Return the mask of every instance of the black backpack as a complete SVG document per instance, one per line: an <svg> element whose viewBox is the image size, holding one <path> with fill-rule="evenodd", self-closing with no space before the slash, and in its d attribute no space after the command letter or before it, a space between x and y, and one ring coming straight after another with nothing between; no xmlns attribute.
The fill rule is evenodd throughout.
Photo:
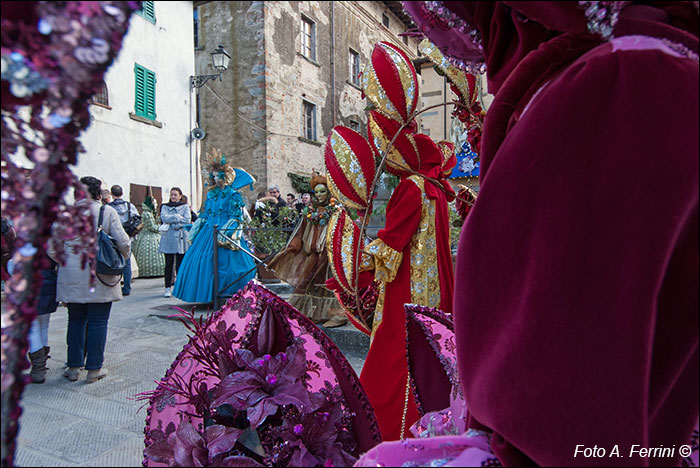
<svg viewBox="0 0 700 468"><path fill-rule="evenodd" d="M143 226L142 221L142 217L138 215L132 215L125 223L121 224L129 237L133 237L141 230Z"/></svg>

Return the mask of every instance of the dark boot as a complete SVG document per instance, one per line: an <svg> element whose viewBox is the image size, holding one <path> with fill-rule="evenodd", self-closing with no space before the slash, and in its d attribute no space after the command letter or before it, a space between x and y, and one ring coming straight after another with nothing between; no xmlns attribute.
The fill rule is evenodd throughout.
<svg viewBox="0 0 700 468"><path fill-rule="evenodd" d="M45 352L47 359L49 359L52 357L49 355L50 347L48 346L43 347L43 348Z"/></svg>
<svg viewBox="0 0 700 468"><path fill-rule="evenodd" d="M32 383L40 384L45 382L46 374L47 370L46 363L47 360L45 351L43 348L33 353L29 353L29 357L32 364L30 375Z"/></svg>

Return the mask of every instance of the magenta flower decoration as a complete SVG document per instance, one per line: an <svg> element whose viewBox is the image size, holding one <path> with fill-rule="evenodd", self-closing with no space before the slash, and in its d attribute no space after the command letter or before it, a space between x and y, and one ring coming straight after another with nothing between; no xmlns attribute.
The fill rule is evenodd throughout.
<svg viewBox="0 0 700 468"><path fill-rule="evenodd" d="M184 421L175 429L172 424L153 444L146 448L145 454L156 462L165 463L169 466L196 466L200 467L211 466L263 466L250 458L238 455L227 456L243 431L239 429L217 425L208 426L201 435L189 422Z"/></svg>
<svg viewBox="0 0 700 468"><path fill-rule="evenodd" d="M343 413L339 405L328 402L325 397L318 398L315 394L313 398L318 408L314 412L285 420L284 424L275 434L285 441L287 453L289 457L288 466L352 466L357 459L344 449L354 446L351 435L344 428Z"/></svg>
<svg viewBox="0 0 700 468"><path fill-rule="evenodd" d="M281 405L294 405L302 412L311 410L311 404L308 393L303 383L302 378L306 372L306 358L303 349L297 345L293 345L288 348L286 353L280 353L273 357L268 354L258 359L249 349L236 349L236 362L242 370L226 376L213 391L212 408L228 403L237 411L246 411L248 420L253 428L259 427L267 417L275 414Z"/></svg>
<svg viewBox="0 0 700 468"><path fill-rule="evenodd" d="M320 329L279 297L252 282L206 320L182 309L177 315L191 333L190 340L156 388L136 398L150 401L146 419L144 466L352 466L359 455L380 441L376 420L356 375L342 354Z"/></svg>

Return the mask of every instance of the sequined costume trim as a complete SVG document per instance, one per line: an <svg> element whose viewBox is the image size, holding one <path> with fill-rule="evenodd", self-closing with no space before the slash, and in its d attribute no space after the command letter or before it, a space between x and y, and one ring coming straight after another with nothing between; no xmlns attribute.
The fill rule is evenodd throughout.
<svg viewBox="0 0 700 468"><path fill-rule="evenodd" d="M366 200L363 200L364 203L360 204L357 199L361 200L368 197L368 186L359 160L357 156L350 145L336 130L332 130L328 138L328 142L336 158L337 163L347 181L351 186L355 193L356 201L344 195L338 188L332 178L328 178L331 188L331 192L337 197L346 205L352 208L358 208L362 209L366 208Z"/></svg>
<svg viewBox="0 0 700 468"><path fill-rule="evenodd" d="M375 273L375 279L384 283L392 282L395 278L403 260L403 253L395 250L385 244L383 240L379 239L375 239L364 249L374 257Z"/></svg>
<svg viewBox="0 0 700 468"><path fill-rule="evenodd" d="M439 308L441 298L437 259L437 249L435 219L436 208L434 200L428 199L425 192L425 180L421 177L415 175L408 178L421 190L422 205L420 225L413 237L411 243L411 257L410 261L411 273L411 303Z"/></svg>
<svg viewBox="0 0 700 468"><path fill-rule="evenodd" d="M372 138L372 142L375 149L379 152L378 157L384 157L392 140L395 135L387 135L371 113L368 120L369 128L369 138ZM399 150L396 143L396 141L386 157L386 163L388 167L401 172L416 168L411 168L411 166L405 159ZM412 134L402 134L396 139L405 138L412 147L415 155L419 154Z"/></svg>

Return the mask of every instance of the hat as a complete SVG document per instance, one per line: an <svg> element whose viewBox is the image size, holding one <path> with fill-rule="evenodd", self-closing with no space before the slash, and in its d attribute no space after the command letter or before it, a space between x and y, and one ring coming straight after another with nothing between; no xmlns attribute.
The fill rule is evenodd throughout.
<svg viewBox="0 0 700 468"><path fill-rule="evenodd" d="M220 150L216 148L212 148L212 153L207 153L204 161L202 165L203 169L201 174L210 181L204 185L216 185L215 180L215 176L219 175L219 179L224 181L224 186L231 184L235 180L236 176L234 169L227 161L225 155L222 154Z"/></svg>
<svg viewBox="0 0 700 468"><path fill-rule="evenodd" d="M372 149L366 139L360 134L346 127L336 126L330 131L326 144L324 156L330 192L345 205L357 209L367 209L375 177L375 162Z"/></svg>
<svg viewBox="0 0 700 468"><path fill-rule="evenodd" d="M326 176L322 175L321 175L315 171L312 171L312 176L310 180L310 185L312 189L315 189L316 185L321 184L328 186L327 185L327 181Z"/></svg>

